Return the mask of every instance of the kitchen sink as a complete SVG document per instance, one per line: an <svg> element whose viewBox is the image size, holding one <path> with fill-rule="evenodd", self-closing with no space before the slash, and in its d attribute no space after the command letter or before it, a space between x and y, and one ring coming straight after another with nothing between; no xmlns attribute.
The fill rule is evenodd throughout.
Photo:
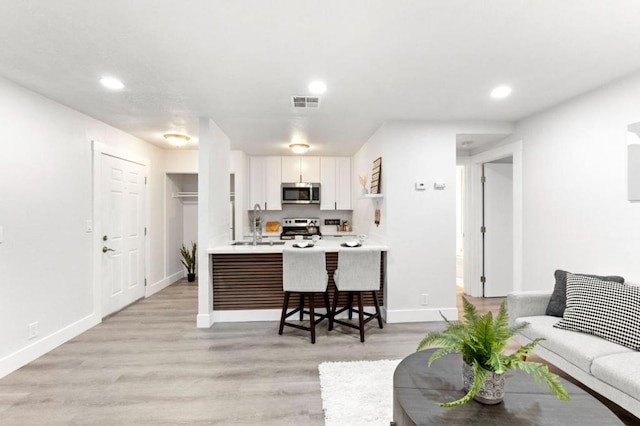
<svg viewBox="0 0 640 426"><path fill-rule="evenodd" d="M285 244L285 241L272 241L264 242L266 241L261 241L256 243L256 245L261 246L280 246ZM251 241L237 241L231 244L233 246L253 246L253 242Z"/></svg>

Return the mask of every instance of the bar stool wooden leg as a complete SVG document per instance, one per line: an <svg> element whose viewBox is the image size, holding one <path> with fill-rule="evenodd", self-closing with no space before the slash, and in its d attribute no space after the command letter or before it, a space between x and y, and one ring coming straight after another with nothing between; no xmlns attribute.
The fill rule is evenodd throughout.
<svg viewBox="0 0 640 426"><path fill-rule="evenodd" d="M289 292L285 292L282 311L280 324L279 329L279 334L282 335L283 333L284 324L286 316L286 310L287 312L289 302L290 294Z"/></svg>
<svg viewBox="0 0 640 426"><path fill-rule="evenodd" d="M333 328L333 321L335 313L337 309L337 305L339 296L339 292L337 288L336 289L333 298L333 302L331 310L331 316L328 329L330 332Z"/></svg>
<svg viewBox="0 0 640 426"><path fill-rule="evenodd" d="M379 324L379 328L382 329L383 327L382 317L381 316L379 304L377 297L377 293L376 291L372 291L372 296L373 298L376 311L377 319Z"/></svg>
<svg viewBox="0 0 640 426"><path fill-rule="evenodd" d="M311 343L315 345L315 322L316 324L314 309L314 305L315 293L311 292L312 293L308 293L309 303L310 328L311 336Z"/></svg>
<svg viewBox="0 0 640 426"><path fill-rule="evenodd" d="M363 342L365 341L364 334L364 316L363 309L362 296L362 292L358 291L357 294L358 301L359 321L360 341Z"/></svg>
<svg viewBox="0 0 640 426"><path fill-rule="evenodd" d="M353 298L354 296L352 292L349 292L348 297L348 317L350 320L353 319Z"/></svg>
<svg viewBox="0 0 640 426"><path fill-rule="evenodd" d="M329 301L329 297L327 292L326 291L323 293L324 303L325 303L326 315L329 321L329 328L327 329L331 330L333 326L333 317L330 304Z"/></svg>
<svg viewBox="0 0 640 426"><path fill-rule="evenodd" d="M302 321L303 321L303 317L304 311L303 313L304 303L304 294L302 293L300 293L299 304L299 320Z"/></svg>

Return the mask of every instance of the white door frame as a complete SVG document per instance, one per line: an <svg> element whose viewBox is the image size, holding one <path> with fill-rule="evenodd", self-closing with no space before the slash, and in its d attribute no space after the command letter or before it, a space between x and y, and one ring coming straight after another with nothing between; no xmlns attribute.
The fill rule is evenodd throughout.
<svg viewBox="0 0 640 426"><path fill-rule="evenodd" d="M97 318L102 319L102 251L98 248L102 247L102 228L101 217L102 197L101 184L102 174L101 157L103 154L115 157L145 166L145 176L150 176L150 161L146 158L139 157L134 154L112 147L94 140L92 140L92 149L93 153L92 162L93 188L93 236L92 240L93 262L93 269L92 273L93 285L93 311ZM145 227L147 231L145 238L145 254L144 258L145 280L150 276L150 264L149 260L150 252L150 241L149 234L150 212L149 185L147 184L144 189L145 199L143 216L145 219ZM145 297L149 296L149 286L145 286Z"/></svg>
<svg viewBox="0 0 640 426"><path fill-rule="evenodd" d="M469 157L465 162L467 166L466 175L469 191L465 199L465 213L467 213L465 224L464 251L464 289L466 294L475 297L482 297L482 285L480 281L482 270L482 240L480 229L482 222L482 188L480 180L482 175L482 164L488 162L508 157L513 157L513 291L522 290L522 269L523 247L522 220L523 216L522 197L522 156L523 146L522 141L516 141Z"/></svg>

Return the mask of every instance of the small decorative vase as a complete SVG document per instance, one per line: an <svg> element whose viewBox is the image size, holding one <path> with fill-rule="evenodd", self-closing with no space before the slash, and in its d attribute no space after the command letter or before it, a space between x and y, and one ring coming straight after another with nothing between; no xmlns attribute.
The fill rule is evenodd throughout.
<svg viewBox="0 0 640 426"><path fill-rule="evenodd" d="M194 282L195 280L196 274L194 273L188 273L187 276L188 282Z"/></svg>
<svg viewBox="0 0 640 426"><path fill-rule="evenodd" d="M482 386L473 399L481 403L489 405L499 404L503 401L505 380L504 374L489 373L487 376ZM463 362L463 387L465 392L468 392L472 385L473 384L474 376L473 368L468 364Z"/></svg>

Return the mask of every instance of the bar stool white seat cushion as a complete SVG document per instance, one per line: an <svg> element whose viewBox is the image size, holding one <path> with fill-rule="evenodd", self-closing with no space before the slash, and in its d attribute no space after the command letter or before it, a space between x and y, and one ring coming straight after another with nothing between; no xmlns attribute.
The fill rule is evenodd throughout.
<svg viewBox="0 0 640 426"><path fill-rule="evenodd" d="M362 247L360 248L340 248L338 254L338 265L334 275L334 281L339 291L375 291L379 289L380 285L380 261L381 251L377 249Z"/></svg>
<svg viewBox="0 0 640 426"><path fill-rule="evenodd" d="M325 250L317 247L307 248L290 248L288 247L283 249L283 287L284 291L293 292L322 292L326 291L328 283L328 276L326 266Z"/></svg>

